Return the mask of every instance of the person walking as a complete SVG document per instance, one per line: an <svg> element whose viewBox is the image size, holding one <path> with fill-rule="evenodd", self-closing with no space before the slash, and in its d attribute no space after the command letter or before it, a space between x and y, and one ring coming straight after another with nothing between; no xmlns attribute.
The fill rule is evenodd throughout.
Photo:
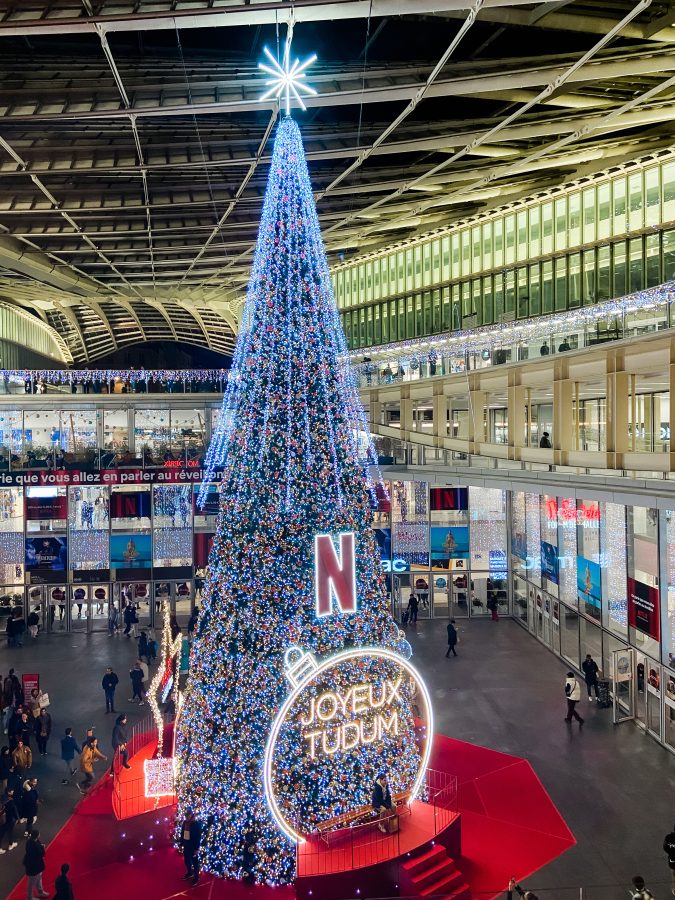
<svg viewBox="0 0 675 900"><path fill-rule="evenodd" d="M117 717L112 734L113 758L110 770L110 775L114 775L114 766L115 754L119 753L122 763L123 768L130 769L131 767L128 763L128 749L127 751L128 737L126 728L127 718L126 714L122 714Z"/></svg>
<svg viewBox="0 0 675 900"><path fill-rule="evenodd" d="M0 855L17 848L17 843L14 836L14 829L19 817L18 807L15 798L13 789L8 789L3 796L1 801L2 807L2 816L5 820L0 826ZM7 850L2 845L3 841L7 840Z"/></svg>
<svg viewBox="0 0 675 900"><path fill-rule="evenodd" d="M5 745L0 750L0 797L3 795L7 788L7 782L12 764L12 758L10 752L9 747Z"/></svg>
<svg viewBox="0 0 675 900"><path fill-rule="evenodd" d="M663 849L667 857L672 879L672 888L671 892L675 897L675 825L672 831L665 836L663 845Z"/></svg>
<svg viewBox="0 0 675 900"><path fill-rule="evenodd" d="M65 729L65 734L61 741L61 758L65 766L66 772L66 776L61 781L62 786L70 784L70 778L74 775L76 770L74 764L75 753L81 754L82 750L78 745L72 734L73 729L69 727Z"/></svg>
<svg viewBox="0 0 675 900"><path fill-rule="evenodd" d="M82 794L86 794L90 787L93 781L94 764L97 759L106 760L107 758L98 748L97 738L93 738L90 743L84 746L80 758L80 770L84 773L84 778L81 782L77 784L78 789Z"/></svg>
<svg viewBox="0 0 675 900"><path fill-rule="evenodd" d="M580 686L574 675L571 671L567 673L565 685L565 694L567 705L567 715L564 720L570 724L573 718L577 720L580 726L584 724L584 719L580 716L576 710L576 705L579 701L581 696Z"/></svg>
<svg viewBox="0 0 675 900"><path fill-rule="evenodd" d="M102 679L102 686L105 696L106 710L106 714L115 712L114 701L115 690L119 682L119 678L113 670L112 667L108 667Z"/></svg>
<svg viewBox="0 0 675 900"><path fill-rule="evenodd" d="M458 641L458 635L454 619L451 619L447 626L447 640L448 648L446 654L447 659L452 651L453 656L457 656L455 648Z"/></svg>
<svg viewBox="0 0 675 900"><path fill-rule="evenodd" d="M143 671L138 660L129 672L132 685L132 697L128 698L129 702L133 702L138 696L138 701L139 705L143 705L144 701L143 678Z"/></svg>
<svg viewBox="0 0 675 900"><path fill-rule="evenodd" d="M38 787L37 789L38 782L37 778L24 781L23 788L23 793L21 801L21 817L20 822L25 824L24 837L28 837L32 830L37 817L39 797Z"/></svg>
<svg viewBox="0 0 675 900"><path fill-rule="evenodd" d="M68 873L70 869L69 864L65 863L61 865L60 873L55 880L55 894L53 900L74 900L74 896L72 884L68 878Z"/></svg>
<svg viewBox="0 0 675 900"><path fill-rule="evenodd" d="M34 890L37 889L37 897L46 899L49 895L44 890L42 879L45 866L45 847L39 839L39 831L35 829L30 832L28 841L26 843L25 852L23 863L28 882L27 885L27 900L33 900L34 894Z"/></svg>
<svg viewBox="0 0 675 900"><path fill-rule="evenodd" d="M186 873L183 877L184 880L191 880L193 885L197 885L199 878L199 861L198 857L202 834L202 827L200 822L196 819L192 810L188 809L184 820L181 827L181 841L186 869Z"/></svg>
<svg viewBox="0 0 675 900"><path fill-rule="evenodd" d="M38 716L35 720L35 731L39 754L43 756L47 756L47 744L51 733L52 721L51 717L46 708L41 708Z"/></svg>
<svg viewBox="0 0 675 900"><path fill-rule="evenodd" d="M108 622L108 633L109 637L116 636L119 632L119 616L117 607L115 603L111 602L109 605Z"/></svg>
<svg viewBox="0 0 675 900"><path fill-rule="evenodd" d="M598 676L599 668L597 664L590 654L587 654L585 659L582 664L582 668L587 689L588 696L588 700L592 702L592 689L595 690L596 699L598 699Z"/></svg>

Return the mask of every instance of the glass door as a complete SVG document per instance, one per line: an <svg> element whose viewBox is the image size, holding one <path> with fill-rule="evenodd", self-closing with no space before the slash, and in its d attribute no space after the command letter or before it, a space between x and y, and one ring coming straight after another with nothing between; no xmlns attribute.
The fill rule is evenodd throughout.
<svg viewBox="0 0 675 900"><path fill-rule="evenodd" d="M195 604L194 595L193 582L191 581L181 581L173 583L174 612L181 627L186 628Z"/></svg>
<svg viewBox="0 0 675 900"><path fill-rule="evenodd" d="M635 666L635 679L636 687L634 715L636 720L646 728L647 726L647 699L646 682L648 661L646 656L638 651L633 651Z"/></svg>
<svg viewBox="0 0 675 900"><path fill-rule="evenodd" d="M90 596L90 626L92 631L108 631L109 609L110 598L111 596L110 585L106 583L94 584L89 586Z"/></svg>
<svg viewBox="0 0 675 900"><path fill-rule="evenodd" d="M70 587L70 613L73 631L88 631L88 626L89 598L90 585L74 585Z"/></svg>
<svg viewBox="0 0 675 900"><path fill-rule="evenodd" d="M659 740L661 733L661 666L647 657L646 678L646 723L648 731Z"/></svg>
<svg viewBox="0 0 675 900"><path fill-rule="evenodd" d="M638 662L636 650L626 647L612 650L610 660L610 672L613 689L613 699L614 723L636 719L639 702L639 691L636 693L636 683L639 687L638 671Z"/></svg>

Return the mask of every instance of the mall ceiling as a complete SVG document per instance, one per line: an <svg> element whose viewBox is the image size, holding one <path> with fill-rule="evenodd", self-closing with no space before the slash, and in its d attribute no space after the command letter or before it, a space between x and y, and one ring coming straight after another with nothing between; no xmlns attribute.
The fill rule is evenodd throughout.
<svg viewBox="0 0 675 900"><path fill-rule="evenodd" d="M275 51L285 41L289 17L294 21L294 54L319 53L311 81L320 93L299 113L321 220L332 265L596 171L659 151L673 143L675 100L675 4L656 0L297 0L293 3L253 0L0 0L0 296L31 310L61 334L78 366L144 340L174 340L231 353L258 223L278 109L274 102L259 102L263 87L256 67L265 44Z"/></svg>

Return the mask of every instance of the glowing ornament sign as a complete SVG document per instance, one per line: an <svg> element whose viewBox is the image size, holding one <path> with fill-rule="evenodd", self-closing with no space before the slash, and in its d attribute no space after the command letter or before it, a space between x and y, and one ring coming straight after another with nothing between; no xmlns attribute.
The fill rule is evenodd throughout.
<svg viewBox="0 0 675 900"><path fill-rule="evenodd" d="M379 772L387 771L392 794L409 793L412 801L420 790L429 758L433 730L432 711L428 690L416 669L400 655L384 647L355 647L317 661L313 655L293 646L285 652L286 673L292 687L274 722L267 742L264 764L264 791L276 825L291 839L299 842L330 820L370 804L372 785ZM416 727L418 718L425 727Z"/></svg>

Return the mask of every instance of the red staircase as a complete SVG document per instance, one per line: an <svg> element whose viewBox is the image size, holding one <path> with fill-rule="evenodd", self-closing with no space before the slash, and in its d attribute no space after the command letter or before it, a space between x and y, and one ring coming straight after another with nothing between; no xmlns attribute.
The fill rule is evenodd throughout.
<svg viewBox="0 0 675 900"><path fill-rule="evenodd" d="M436 843L429 849L416 852L401 865L400 887L402 896L409 895L423 897L443 898L443 900L471 900L470 886L464 882L464 877L453 859L448 856L446 849L442 844Z"/></svg>

